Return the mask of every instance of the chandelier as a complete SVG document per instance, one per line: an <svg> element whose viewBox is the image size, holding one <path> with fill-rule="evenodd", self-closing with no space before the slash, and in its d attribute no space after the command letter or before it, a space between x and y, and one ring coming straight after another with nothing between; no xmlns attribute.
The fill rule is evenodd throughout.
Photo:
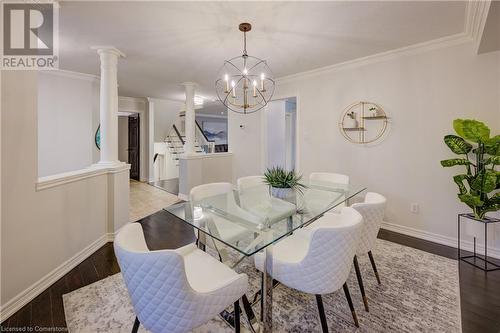
<svg viewBox="0 0 500 333"><path fill-rule="evenodd" d="M265 60L255 57L247 55L246 44L246 33L251 30L251 23L241 23L238 29L244 33L244 46L242 55L225 61L219 73L218 78L215 83L217 95L220 101L229 109L238 113L246 114L255 112L267 105L273 95L275 87L275 83L272 77L272 73Z"/></svg>

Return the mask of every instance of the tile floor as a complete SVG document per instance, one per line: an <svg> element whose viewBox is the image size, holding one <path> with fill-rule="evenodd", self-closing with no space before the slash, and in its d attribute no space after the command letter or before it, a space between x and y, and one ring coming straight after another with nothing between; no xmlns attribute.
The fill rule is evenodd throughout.
<svg viewBox="0 0 500 333"><path fill-rule="evenodd" d="M142 183L134 180L130 180L130 221L133 222L150 215L158 211L179 201L178 197L163 190L157 188L146 183Z"/></svg>

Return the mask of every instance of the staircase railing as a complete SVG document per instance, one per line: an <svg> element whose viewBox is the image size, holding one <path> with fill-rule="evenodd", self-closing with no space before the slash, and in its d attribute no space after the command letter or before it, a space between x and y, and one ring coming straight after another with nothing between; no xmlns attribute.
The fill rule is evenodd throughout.
<svg viewBox="0 0 500 333"><path fill-rule="evenodd" d="M198 121L195 120L196 125L199 130L203 136L206 142L215 142L215 140L209 140L202 128L198 122Z"/></svg>
<svg viewBox="0 0 500 333"><path fill-rule="evenodd" d="M183 145L185 144L185 142L182 137L180 133L175 124L174 123L173 127L176 133L176 134L180 140Z"/></svg>

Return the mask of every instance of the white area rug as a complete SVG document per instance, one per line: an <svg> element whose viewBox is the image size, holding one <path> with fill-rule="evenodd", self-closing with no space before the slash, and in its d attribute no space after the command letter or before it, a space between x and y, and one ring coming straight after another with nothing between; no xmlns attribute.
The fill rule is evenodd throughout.
<svg viewBox="0 0 500 333"><path fill-rule="evenodd" d="M348 283L360 324L359 330L354 326L348 305L342 289L323 298L330 332L461 332L458 266L456 261L404 246L378 239L373 252L381 278L382 284L377 284L367 256L360 257L359 260L370 308L370 313L364 311L354 269L352 269ZM70 333L90 332L130 333L135 318L126 289L120 273L63 296L66 320ZM280 285L274 289L273 300L274 332L321 332L314 295L307 295ZM250 286L249 297L260 287L260 276L253 267L251 259L247 259L236 269L249 274ZM232 332L221 319L215 318L207 324L195 330L196 333ZM260 306L255 306L254 310L257 314ZM146 332L141 326L140 332Z"/></svg>

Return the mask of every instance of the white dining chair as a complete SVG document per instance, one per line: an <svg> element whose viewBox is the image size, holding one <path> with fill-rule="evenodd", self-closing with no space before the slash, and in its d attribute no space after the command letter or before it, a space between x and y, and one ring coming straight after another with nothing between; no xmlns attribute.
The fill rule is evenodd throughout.
<svg viewBox="0 0 500 333"><path fill-rule="evenodd" d="M317 172L312 172L309 177L309 183L310 187L305 194L305 202L307 202L307 210L315 215L323 213L328 206L332 203L344 199L344 196L339 192L327 191L329 185L337 187L345 184L346 188L349 183L349 176L337 173ZM333 209L329 212L339 212L342 208L346 206L345 202L341 202ZM320 188L316 190L315 186L319 186ZM322 190L323 186L326 190Z"/></svg>
<svg viewBox="0 0 500 333"><path fill-rule="evenodd" d="M354 209L345 206L339 214L331 214L325 215L320 219L331 220L300 230L276 244L273 249L272 277L284 285L305 293L315 294L323 332L328 332L328 328L321 295L329 294L343 288L355 325L359 327L358 321L346 281L349 275L360 237L362 225L362 216ZM255 257L255 265L258 270L263 271L265 260L265 253L259 252Z"/></svg>
<svg viewBox="0 0 500 333"><path fill-rule="evenodd" d="M222 183L212 183L200 185L192 188L189 196L192 212L198 204L204 202L206 205L211 203L227 212L239 217L247 221L258 225L261 221L258 217L244 210L237 204L234 196L233 185L230 183L220 182ZM236 243L245 236L242 235L250 233L247 229L235 223L231 223L226 219L215 214L207 214L194 223L205 224L212 223L216 230L211 229L211 234L217 234L220 238L227 242ZM217 245L218 242L212 239L212 243L207 241L208 245L213 244L215 248L219 251L220 246ZM199 233L196 229L194 234L199 238Z"/></svg>
<svg viewBox="0 0 500 333"><path fill-rule="evenodd" d="M354 257L354 265L356 273L366 312L369 311L367 299L364 288L363 281L357 258L360 255L368 254L371 264L373 270L378 283L381 284L380 278L377 269L373 256L372 251L375 245L376 239L383 220L387 201L385 197L377 193L372 192L368 192L365 196L364 202L360 203L354 203L351 207L360 213L363 217L363 226L360 240L356 254Z"/></svg>
<svg viewBox="0 0 500 333"><path fill-rule="evenodd" d="M319 172L314 172L310 174L309 179L310 182L318 181L321 182L327 182L337 184L349 184L349 176L342 174L335 173Z"/></svg>
<svg viewBox="0 0 500 333"><path fill-rule="evenodd" d="M142 228L139 223L130 223L123 227L115 238L114 247L123 278L131 300L136 316L132 331L137 333L140 323L149 331L153 333L182 333L187 332L207 322L228 307L233 304L235 309L235 333L240 331L240 316L239 299L247 292L248 282L247 274L238 274L206 253L198 249L192 244L173 250L148 251Z"/></svg>
<svg viewBox="0 0 500 333"><path fill-rule="evenodd" d="M267 219L267 223L272 224L276 222L290 217L295 213L297 209L296 205L284 200L279 199L271 196L269 189L269 185L265 184L263 176L248 176L238 178L237 183L238 196L240 205L242 208L263 219Z"/></svg>

